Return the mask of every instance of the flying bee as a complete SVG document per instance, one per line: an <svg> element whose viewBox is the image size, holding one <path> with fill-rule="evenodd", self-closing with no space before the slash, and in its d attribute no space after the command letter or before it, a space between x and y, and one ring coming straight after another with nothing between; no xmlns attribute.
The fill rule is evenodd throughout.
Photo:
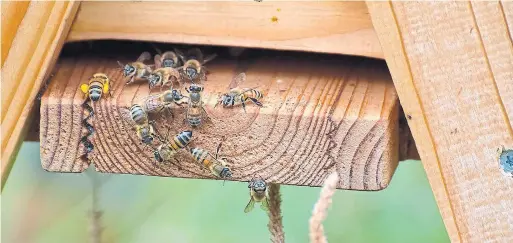
<svg viewBox="0 0 513 243"><path fill-rule="evenodd" d="M180 105L187 103L184 99L189 98L181 94L180 90L175 89L171 89L163 92L145 97L141 103L144 111L149 114L152 113L158 113L165 109L172 115L174 115L170 111L172 104Z"/></svg>
<svg viewBox="0 0 513 243"><path fill-rule="evenodd" d="M106 74L102 73L95 73L89 80L88 84L82 84L80 87L81 91L85 94L85 98L90 98L90 100L94 102L98 101L102 97L103 93L109 93L110 97L112 95L110 87L110 83L113 82L108 78Z"/></svg>
<svg viewBox="0 0 513 243"><path fill-rule="evenodd" d="M154 124L153 121L149 122L148 116L145 110L139 105L135 104L130 107L130 114L131 120L135 123L135 127L137 135L141 140L143 144L152 144L153 140L156 135L154 128Z"/></svg>
<svg viewBox="0 0 513 243"><path fill-rule="evenodd" d="M188 106L186 114L186 121L193 127L198 127L201 123L204 116L208 119L208 115L204 108L204 104L202 100L202 96L203 86L198 85L193 83L185 90L189 93L188 102Z"/></svg>
<svg viewBox="0 0 513 243"><path fill-rule="evenodd" d="M171 141L167 141L168 135L166 135L165 140L161 140L162 144L158 148L154 150L154 156L156 161L161 163L169 161L172 159L177 159L173 157L179 150L185 148L190 143L192 136L192 131L186 130L188 131L183 131L177 135Z"/></svg>
<svg viewBox="0 0 513 243"><path fill-rule="evenodd" d="M180 58L184 64L180 69L181 74L186 78L192 82L206 80L207 69L203 66L208 62L214 59L218 54L211 54L205 58L203 54L199 48L193 48L188 50L185 54L180 51L176 50L177 54Z"/></svg>
<svg viewBox="0 0 513 243"><path fill-rule="evenodd" d="M207 151L203 149L199 148L194 148L190 149L190 153L191 153L195 161L199 162L201 164L206 168L209 169L212 174L219 178L226 179L233 177L230 170L227 166L227 159L223 157L224 158L218 158L220 148L221 146L221 142L217 148L215 156L213 156ZM208 159L209 155L213 159Z"/></svg>
<svg viewBox="0 0 513 243"><path fill-rule="evenodd" d="M241 73L236 76L232 82L229 92L222 95L218 100L215 106L216 106L220 103L223 104L223 107L231 107L237 105L241 103L245 113L246 111L245 104L248 100L252 101L255 105L262 106L260 101L263 97L263 93L258 90L254 88L242 88L244 89L238 88L240 84L245 81L246 77L246 73Z"/></svg>
<svg viewBox="0 0 513 243"><path fill-rule="evenodd" d="M245 206L244 212L247 213L251 211L254 207L255 202L260 202L261 204L261 209L267 212L269 212L269 206L268 197L266 191L267 191L267 187L266 183L263 179L259 178L260 179L252 179L249 183L248 187L250 190L250 200L246 207Z"/></svg>
<svg viewBox="0 0 513 243"><path fill-rule="evenodd" d="M135 62L128 63L124 65L120 62L118 60L118 65L122 68L123 72L123 76L129 80L125 84L129 84L135 81L143 80L147 78L151 72L151 69L149 65L144 64L144 62L151 59L151 54L148 52L143 52Z"/></svg>

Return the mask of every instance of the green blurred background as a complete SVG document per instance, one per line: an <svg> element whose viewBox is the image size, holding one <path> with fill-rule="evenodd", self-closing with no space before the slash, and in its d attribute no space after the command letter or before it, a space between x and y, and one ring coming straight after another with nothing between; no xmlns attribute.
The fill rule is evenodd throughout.
<svg viewBox="0 0 513 243"><path fill-rule="evenodd" d="M270 242L267 227L267 215L257 206L249 215L242 212L249 199L247 184L238 182L223 183L218 181L183 179L125 175L96 174L96 181L100 183L99 194L99 207L104 213L102 220L104 230L101 242L212 242L234 243ZM1 205L2 224L1 241L7 243L29 242L70 243L90 242L89 236L92 183L91 177L96 173L91 170L81 174L62 174L45 172L40 165L39 142L24 142L3 192ZM349 242L418 243L449 242L448 237L424 171L419 161L408 161L400 163L389 188L379 192L337 191L327 218L324 223L325 231L329 242ZM282 211L286 242L299 243L308 242L308 222L313 206L319 196L320 188L282 186Z"/></svg>

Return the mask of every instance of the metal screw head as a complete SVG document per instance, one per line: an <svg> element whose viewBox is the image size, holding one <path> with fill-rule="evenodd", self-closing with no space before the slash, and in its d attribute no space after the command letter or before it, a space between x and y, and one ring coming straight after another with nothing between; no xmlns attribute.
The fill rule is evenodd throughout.
<svg viewBox="0 0 513 243"><path fill-rule="evenodd" d="M507 150L503 148L504 149L501 149L499 157L499 164L501 168L502 173L507 176L509 176L513 178L513 150L511 149L507 149Z"/></svg>

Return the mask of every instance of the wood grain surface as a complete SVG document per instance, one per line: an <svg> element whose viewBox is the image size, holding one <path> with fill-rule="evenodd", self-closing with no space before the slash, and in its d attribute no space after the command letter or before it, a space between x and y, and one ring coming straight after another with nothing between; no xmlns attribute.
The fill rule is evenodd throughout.
<svg viewBox="0 0 513 243"><path fill-rule="evenodd" d="M63 44L74 16L78 8L79 3L73 1L59 2L43 2L33 1L25 8L24 3L2 3L2 28L8 26L7 30L2 29L2 58L6 53L6 59L2 61L2 67L1 74L2 78L1 103L1 151L2 189L8 176L9 172L27 128L27 122L37 94L43 81L53 66ZM3 23L6 17L9 23Z"/></svg>
<svg viewBox="0 0 513 243"><path fill-rule="evenodd" d="M234 180L247 181L256 176L261 176L270 182L298 185L320 186L330 172L335 170L342 176L338 188L362 190L377 190L385 188L389 183L398 161L398 104L396 94L384 63L376 60L363 61L352 58L329 60L321 57L307 58L281 56L270 58L261 58L239 62L220 59L208 64L210 72L205 85L204 99L207 111L212 121L195 130L192 136L197 138L192 146L199 146L213 152L219 142L223 141L221 154L229 158ZM96 113L92 121L96 131L92 139L95 149L90 157L96 168L101 172L137 174L193 178L213 178L206 170L194 162L186 149L177 154L178 164L154 164L151 150L143 146L126 118L128 114L127 107L149 94L148 86L145 82L125 86L115 59L95 57L82 57L77 59L62 59L53 81L42 99L40 128L42 165L47 171L80 172L89 166L89 162L78 159L84 150L78 139L85 134L80 122L85 115L81 105L84 99L78 88L95 72L106 72L114 81L114 97L104 97L94 107ZM240 106L231 109L214 106L219 94L226 91L234 76L242 71L247 73L246 87L259 87L265 95L262 108L249 104L245 114ZM174 134L189 128L183 121L185 109L175 108L173 117L153 116L159 125L159 131L170 129Z"/></svg>
<svg viewBox="0 0 513 243"><path fill-rule="evenodd" d="M512 116L513 112L513 47L511 34L513 30L513 2L367 2L375 28L377 32L401 102L445 224L452 242L513 242L513 180L502 175L499 166L497 149L502 146L513 148Z"/></svg>
<svg viewBox="0 0 513 243"><path fill-rule="evenodd" d="M68 41L108 39L153 41L175 43L233 46L344 54L383 58L382 52L371 22L365 3L361 1L297 2L266 2L242 1L218 2L214 1L204 2L157 2L143 1L121 2L117 1L111 2L87 1L82 4L68 37Z"/></svg>

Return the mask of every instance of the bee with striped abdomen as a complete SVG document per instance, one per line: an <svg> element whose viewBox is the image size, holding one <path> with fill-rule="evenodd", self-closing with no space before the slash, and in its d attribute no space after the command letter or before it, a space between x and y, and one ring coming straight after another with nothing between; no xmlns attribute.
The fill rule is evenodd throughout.
<svg viewBox="0 0 513 243"><path fill-rule="evenodd" d="M152 144L153 140L156 135L154 128L154 126L153 121L149 122L148 116L146 112L140 105L136 104L135 104L130 107L130 114L131 120L135 123L135 127L137 135L141 140L143 144Z"/></svg>
<svg viewBox="0 0 513 243"><path fill-rule="evenodd" d="M129 80L125 84L129 84L135 81L143 80L147 79L150 73L151 73L151 69L150 66L145 64L144 62L151 59L151 54L148 52L143 52L135 62L132 62L124 65L120 62L118 60L118 66L119 64L123 71L123 76Z"/></svg>
<svg viewBox="0 0 513 243"><path fill-rule="evenodd" d="M219 103L223 104L223 107L232 107L236 105L241 104L246 113L245 104L248 100L261 107L262 105L260 101L263 97L263 93L254 88L239 88L239 86L244 80L245 82L246 77L245 73L239 73L234 79L230 88L229 92L222 95L218 100L216 107Z"/></svg>
<svg viewBox="0 0 513 243"><path fill-rule="evenodd" d="M260 202L261 204L261 209L267 212L269 212L269 205L267 193L267 186L265 181L261 178L257 179L252 179L249 183L248 187L250 190L250 200L246 207L245 206L244 212L247 213L251 211L254 207L255 202Z"/></svg>
<svg viewBox="0 0 513 243"><path fill-rule="evenodd" d="M82 84L80 87L81 91L85 94L85 98L89 98L91 101L95 102L99 100L101 100L100 99L104 93L109 93L112 97L112 91L110 87L111 81L106 74L102 73L95 73L91 79L90 77L88 84Z"/></svg>
<svg viewBox="0 0 513 243"><path fill-rule="evenodd" d="M162 163L171 161L171 159L174 159L174 155L181 149L185 148L190 143L192 136L192 131L186 130L188 131L183 131L174 137L172 141L166 140L168 139L168 135L161 141L162 143L158 148L154 150L154 156L156 161Z"/></svg>
<svg viewBox="0 0 513 243"><path fill-rule="evenodd" d="M177 50L175 50L180 58L184 64L180 69L181 74L186 78L192 82L198 81L202 81L206 80L207 69L203 66L208 62L214 59L218 54L212 54L204 58L203 54L199 48L193 48L188 50L185 54Z"/></svg>
<svg viewBox="0 0 513 243"><path fill-rule="evenodd" d="M173 103L177 105L181 105L187 103L184 99L189 98L181 94L180 90L174 89L164 91L159 94L150 95L144 98L141 103L144 111L149 114L152 113L158 113L165 109L172 115L173 114L170 110Z"/></svg>
<svg viewBox="0 0 513 243"><path fill-rule="evenodd" d="M209 170L214 175L219 178L226 179L233 177L230 170L227 166L227 159L223 157L223 158L218 157L220 148L221 146L221 142L217 148L215 156L213 156L207 151L203 149L199 148L194 148L190 149L190 153L191 153L195 161L199 163ZM207 158L211 156L211 159Z"/></svg>
<svg viewBox="0 0 513 243"><path fill-rule="evenodd" d="M203 117L209 118L204 108L204 104L202 100L202 96L203 86L198 85L193 83L185 90L189 93L188 102L188 106L186 114L186 121L193 127L197 127L202 124Z"/></svg>

